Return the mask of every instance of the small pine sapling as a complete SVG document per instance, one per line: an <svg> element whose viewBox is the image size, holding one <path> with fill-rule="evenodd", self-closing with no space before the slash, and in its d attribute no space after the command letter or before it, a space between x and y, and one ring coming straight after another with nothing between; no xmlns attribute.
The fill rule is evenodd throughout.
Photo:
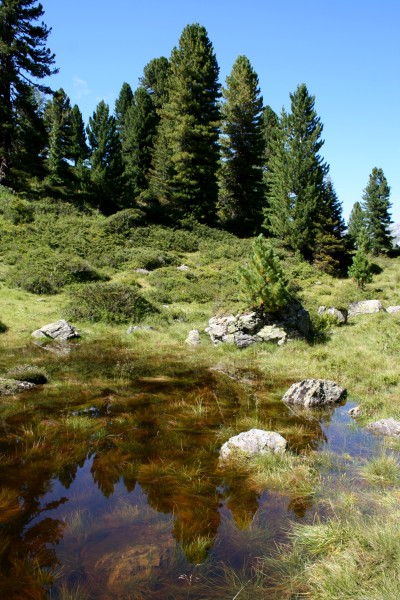
<svg viewBox="0 0 400 600"><path fill-rule="evenodd" d="M355 282L357 282L358 287L362 290L364 289L364 285L372 281L372 271L371 264L366 256L363 251L364 250L359 249L354 256L352 264L348 271L349 276L352 277Z"/></svg>

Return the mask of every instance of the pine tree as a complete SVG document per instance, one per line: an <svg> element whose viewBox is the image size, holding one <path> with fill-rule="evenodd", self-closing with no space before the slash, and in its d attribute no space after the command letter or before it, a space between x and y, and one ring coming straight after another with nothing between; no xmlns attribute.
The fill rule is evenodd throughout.
<svg viewBox="0 0 400 600"><path fill-rule="evenodd" d="M122 141L123 134L126 115L128 110L131 105L133 96L133 92L130 85L124 81L120 93L115 103L115 109L114 113L116 122L117 129L120 135L121 141Z"/></svg>
<svg viewBox="0 0 400 600"><path fill-rule="evenodd" d="M360 202L356 202L353 206L352 210L349 217L347 234L353 247L357 248L357 241L359 237L362 230L366 230L365 216L362 208Z"/></svg>
<svg viewBox="0 0 400 600"><path fill-rule="evenodd" d="M44 23L36 23L44 14L42 5L34 0L2 0L0 7L0 180L6 178L8 182L12 183L12 167L13 161L21 150L19 146L19 130L16 125L17 114L26 108L33 89L48 93L52 92L47 85L40 85L37 81L56 73L57 69L53 68L55 57L46 46L48 37L51 31ZM25 110L25 118L29 117L29 112Z"/></svg>
<svg viewBox="0 0 400 600"><path fill-rule="evenodd" d="M356 253L353 259L352 265L350 267L348 272L349 276L353 278L357 283L358 287L363 290L366 283L372 282L372 270L371 265L366 256L363 250L359 249Z"/></svg>
<svg viewBox="0 0 400 600"><path fill-rule="evenodd" d="M391 207L390 199L390 188L382 170L383 169L373 168L368 184L364 191L362 207L365 215L365 221L368 234L370 238L371 248L372 253L376 255L382 253L386 253L392 249L392 237L389 230L390 225L392 222L389 211Z"/></svg>
<svg viewBox="0 0 400 600"><path fill-rule="evenodd" d="M275 313L288 304L292 296L289 289L289 284L286 278L281 264L271 245L260 234L253 242L252 255L247 265L239 268L239 283L242 293L242 295L249 307L262 310L267 313Z"/></svg>
<svg viewBox="0 0 400 600"><path fill-rule="evenodd" d="M290 94L291 102L291 110L289 114L282 110L279 128L276 132L276 138L271 145L271 157L267 181L268 189L266 216L265 224L273 235L283 240L287 247L302 254L304 258L312 259L318 222L319 206L323 201L324 181L329 169L319 154L321 148L324 142L321 138L323 127L314 107L315 98L310 95L305 84L301 84L294 94Z"/></svg>
<svg viewBox="0 0 400 600"><path fill-rule="evenodd" d="M263 175L262 169L264 156L264 139L261 125L263 102L260 92L258 78L247 57L239 56L235 62L231 73L226 80L226 87L222 90L224 100L221 110L222 123L221 130L221 140L222 160L220 174L219 206L223 222L236 234L248 236L259 232L262 222L262 210L264 202Z"/></svg>
<svg viewBox="0 0 400 600"><path fill-rule="evenodd" d="M143 75L139 80L141 87L145 88L151 96L154 105L157 110L161 109L168 99L168 82L170 71L170 65L168 59L165 57L159 57L151 60L144 68Z"/></svg>
<svg viewBox="0 0 400 600"><path fill-rule="evenodd" d="M89 118L89 124L86 131L89 143L90 183L89 191L95 204L106 214L110 214L121 208L124 183L123 178L123 170L121 146L117 130L115 118L109 112L109 107L104 101L100 101L92 117Z"/></svg>
<svg viewBox="0 0 400 600"><path fill-rule="evenodd" d="M70 157L71 117L72 111L69 98L62 88L55 93L53 97L47 104L45 108L45 122L48 132L48 155L47 166L51 183L59 185L68 180L69 165L67 161Z"/></svg>
<svg viewBox="0 0 400 600"><path fill-rule="evenodd" d="M319 269L332 275L338 274L347 252L345 240L345 224L342 213L342 206L339 201L330 178L326 178L318 209L317 225L315 241L313 252L313 259L314 263Z"/></svg>
<svg viewBox="0 0 400 600"><path fill-rule="evenodd" d="M155 108L150 95L144 87L139 87L134 93L131 105L126 114L124 131L122 139L122 152L128 191L129 196L131 201L148 188L148 180L154 142L158 120Z"/></svg>
<svg viewBox="0 0 400 600"><path fill-rule="evenodd" d="M197 220L210 223L214 220L218 191L216 175L219 161L218 139L219 111L217 101L219 96L218 69L216 58L205 28L197 24L186 26L181 36L178 48L173 49L170 60L169 97L160 112L161 120L159 128L159 135L154 155L150 189L160 203L164 205L166 217L174 220L191 215Z"/></svg>
<svg viewBox="0 0 400 600"><path fill-rule="evenodd" d="M88 158L88 149L84 123L81 111L76 104L72 107L71 114L71 125L69 145L69 156L74 162L76 168L78 166Z"/></svg>

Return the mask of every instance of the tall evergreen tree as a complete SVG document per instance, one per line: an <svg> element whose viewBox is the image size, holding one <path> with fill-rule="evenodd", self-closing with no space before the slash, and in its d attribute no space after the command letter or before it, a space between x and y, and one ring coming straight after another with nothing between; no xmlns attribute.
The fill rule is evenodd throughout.
<svg viewBox="0 0 400 600"><path fill-rule="evenodd" d="M382 169L374 167L369 177L369 181L367 186L364 191L362 207L365 215L365 222L370 241L372 254L376 254L388 252L392 247L392 237L389 230L390 225L392 222L390 212L391 205L390 200L390 188L385 177Z"/></svg>
<svg viewBox="0 0 400 600"><path fill-rule="evenodd" d="M12 164L14 155L18 153L18 137L19 131L16 125L17 114L32 96L32 88L47 93L52 92L48 86L40 85L37 81L56 73L58 69L54 69L55 58L46 45L51 30L43 22L37 25L37 21L44 15L43 6L35 0L2 0L0 7L0 179L4 179L8 170L7 181L12 182ZM26 119L29 113L25 112Z"/></svg>
<svg viewBox="0 0 400 600"><path fill-rule="evenodd" d="M132 102L133 94L131 87L128 83L124 82L121 89L120 93L115 103L115 109L114 113L116 122L117 129L122 139L125 121L126 115L129 108Z"/></svg>
<svg viewBox="0 0 400 600"><path fill-rule="evenodd" d="M282 110L279 128L276 133L276 140L272 142L272 151L267 180L268 188L266 219L265 224L272 234L282 239L286 245L294 251L299 251L307 260L312 258L318 222L319 211L325 190L324 181L329 169L319 154L324 142L321 138L323 127L314 107L315 97L310 95L305 84L300 84L291 96L291 113Z"/></svg>
<svg viewBox="0 0 400 600"><path fill-rule="evenodd" d="M322 270L331 274L336 274L340 271L341 265L347 253L345 238L345 224L342 213L342 206L333 187L332 181L328 177L324 183L324 187L318 207L316 235L313 253L313 259L316 265Z"/></svg>
<svg viewBox="0 0 400 600"><path fill-rule="evenodd" d="M169 96L160 113L161 117L158 140L155 149L150 187L157 200L163 205L166 216L172 220L190 215L200 221L211 222L215 219L215 215L218 192L217 175L219 157L218 140L219 110L217 102L219 94L218 74L219 70L213 48L204 27L196 24L186 26L181 36L178 48L173 49L170 61Z"/></svg>
<svg viewBox="0 0 400 600"><path fill-rule="evenodd" d="M221 140L222 160L220 174L219 206L222 218L226 225L237 234L248 236L259 232L262 224L262 211L264 200L263 177L262 167L264 156L264 139L261 125L263 102L259 87L258 77L246 56L239 56L235 62L231 73L226 80L226 86L222 91L224 100L221 110L222 123L221 130Z"/></svg>
<svg viewBox="0 0 400 600"><path fill-rule="evenodd" d="M122 139L122 153L127 183L128 193L131 201L148 188L148 180L151 163L153 147L158 121L156 111L149 92L143 87L139 87L134 93L131 105L126 114L124 131Z"/></svg>
<svg viewBox="0 0 400 600"><path fill-rule="evenodd" d="M115 118L109 112L109 107L102 99L97 106L93 116L89 118L89 125L86 129L89 143L90 187L89 191L95 204L106 214L110 214L121 208L123 189L123 170L121 146L117 130Z"/></svg>
<svg viewBox="0 0 400 600"><path fill-rule="evenodd" d="M81 111L76 104L72 107L71 114L71 125L70 138L69 157L73 160L76 167L81 163L83 163L88 157L88 149L84 123Z"/></svg>
<svg viewBox="0 0 400 600"><path fill-rule="evenodd" d="M170 65L168 59L162 56L151 60L144 68L143 75L139 80L140 85L146 89L151 96L155 108L159 110L164 106L168 98L168 80L170 72Z"/></svg>
<svg viewBox="0 0 400 600"><path fill-rule="evenodd" d="M361 233L366 230L365 216L362 208L360 202L355 202L352 209L349 217L347 234L351 243L353 247L357 248L358 244L357 243Z"/></svg>
<svg viewBox="0 0 400 600"><path fill-rule="evenodd" d="M50 180L53 184L61 184L68 178L69 166L67 161L70 157L71 121L71 110L70 100L62 88L55 93L53 97L47 104L45 108L45 122L48 132L48 157L47 164Z"/></svg>

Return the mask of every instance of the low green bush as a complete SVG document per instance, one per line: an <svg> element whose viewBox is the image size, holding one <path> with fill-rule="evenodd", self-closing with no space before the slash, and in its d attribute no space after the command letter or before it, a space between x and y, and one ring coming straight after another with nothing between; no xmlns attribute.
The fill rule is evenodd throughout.
<svg viewBox="0 0 400 600"><path fill-rule="evenodd" d="M0 323L0 333L4 333L8 330L8 326L4 323L1 320Z"/></svg>
<svg viewBox="0 0 400 600"><path fill-rule="evenodd" d="M157 308L143 297L136 286L114 283L91 283L83 286L75 286L69 290L68 296L69 298L67 309L69 318L77 320L98 322L102 321L110 323L124 323L131 322L136 323L141 321L148 316L159 312Z"/></svg>
<svg viewBox="0 0 400 600"><path fill-rule="evenodd" d="M161 251L196 252L199 247L199 242L195 233L185 230L175 230L171 228L153 225L148 227L139 227L131 231L130 240L132 245L136 247L143 246L151 247Z"/></svg>
<svg viewBox="0 0 400 600"><path fill-rule="evenodd" d="M104 231L108 234L128 235L134 227L145 224L145 213L138 209L129 208L120 211L108 217L104 225Z"/></svg>

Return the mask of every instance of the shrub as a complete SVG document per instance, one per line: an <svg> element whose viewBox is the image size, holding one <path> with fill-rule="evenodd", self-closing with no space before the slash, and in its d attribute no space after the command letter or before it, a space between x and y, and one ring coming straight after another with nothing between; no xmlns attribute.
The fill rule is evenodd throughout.
<svg viewBox="0 0 400 600"><path fill-rule="evenodd" d="M146 228L142 227L132 230L130 238L134 246L145 246L154 248L160 251L196 252L199 247L199 242L197 236L192 232L184 230L175 230L170 228L158 226L150 226Z"/></svg>
<svg viewBox="0 0 400 600"><path fill-rule="evenodd" d="M239 268L239 282L244 300L251 308L255 309L259 308L269 313L277 312L287 304L291 298L291 294L289 290L289 284L285 276L279 259L275 253L271 245L266 242L261 234L253 241L253 253L247 265Z"/></svg>
<svg viewBox="0 0 400 600"><path fill-rule="evenodd" d="M0 333L4 333L8 330L8 326L1 321L0 322Z"/></svg>
<svg viewBox="0 0 400 600"><path fill-rule="evenodd" d="M363 291L365 283L368 283L372 281L372 273L371 264L368 260L363 250L359 249L356 253L353 259L352 265L350 267L348 271L349 276L353 278L353 280L357 282L358 287Z"/></svg>
<svg viewBox="0 0 400 600"><path fill-rule="evenodd" d="M149 315L159 312L158 309L149 302L142 296L137 288L131 285L112 283L93 283L83 286L76 286L69 291L69 304L67 308L68 314L71 319L92 321L95 322L101 321L112 323L139 322Z"/></svg>
<svg viewBox="0 0 400 600"><path fill-rule="evenodd" d="M144 224L145 219L145 215L140 209L129 208L120 211L108 217L104 227L105 232L108 234L113 234L126 235L130 233L133 228Z"/></svg>

